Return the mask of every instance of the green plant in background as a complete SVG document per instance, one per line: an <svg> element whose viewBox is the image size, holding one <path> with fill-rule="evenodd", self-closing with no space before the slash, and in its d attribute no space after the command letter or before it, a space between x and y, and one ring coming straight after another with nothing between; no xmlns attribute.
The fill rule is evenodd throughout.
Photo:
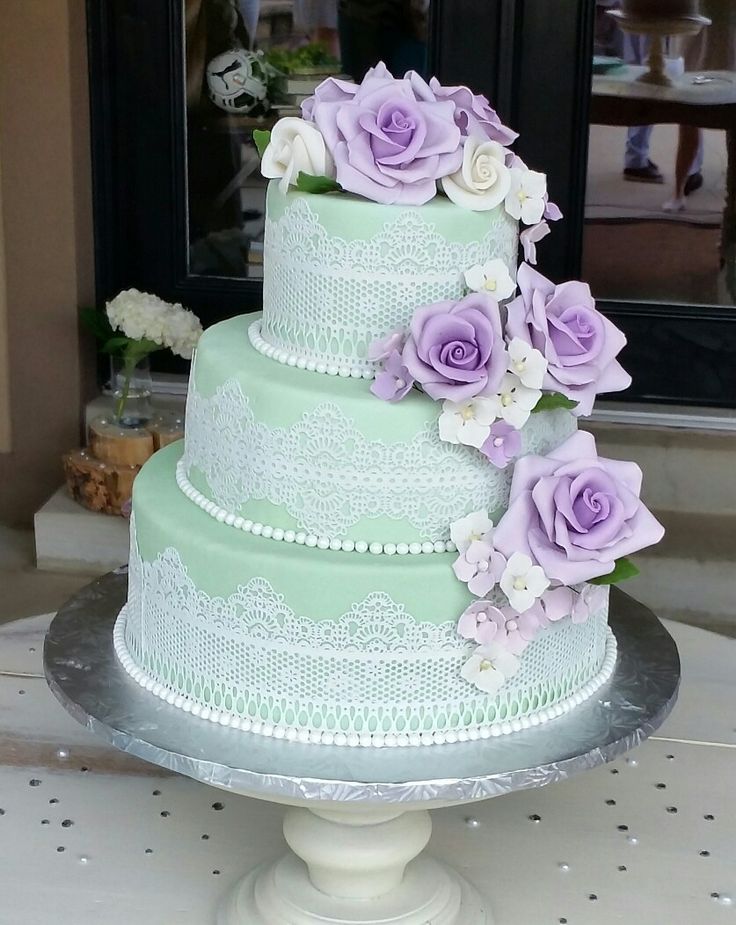
<svg viewBox="0 0 736 925"><path fill-rule="evenodd" d="M266 54L266 60L276 69L287 75L301 72L305 73L316 69L331 69L340 67L340 61L334 57L322 43L312 42L295 49L290 49L282 47L276 47L269 50Z"/></svg>

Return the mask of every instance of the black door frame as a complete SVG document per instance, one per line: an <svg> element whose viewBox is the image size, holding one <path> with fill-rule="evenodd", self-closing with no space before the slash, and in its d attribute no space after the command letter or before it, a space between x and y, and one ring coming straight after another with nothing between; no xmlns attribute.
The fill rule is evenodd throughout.
<svg viewBox="0 0 736 925"><path fill-rule="evenodd" d="M182 0L87 0L88 21L97 295L99 305L123 288L134 286L182 303L199 314L207 324L238 313L259 309L262 289L257 281L189 275L187 268L185 117ZM514 148L532 165L547 172L550 192L565 216L540 249L540 269L553 279L576 278L580 273L588 144L588 117L593 35L594 0L431 0L429 67L444 83L465 83L489 96L503 118L521 134ZM736 310L713 306L600 300L599 307L626 332L629 342L623 361L635 379L631 389L616 399L736 407Z"/></svg>

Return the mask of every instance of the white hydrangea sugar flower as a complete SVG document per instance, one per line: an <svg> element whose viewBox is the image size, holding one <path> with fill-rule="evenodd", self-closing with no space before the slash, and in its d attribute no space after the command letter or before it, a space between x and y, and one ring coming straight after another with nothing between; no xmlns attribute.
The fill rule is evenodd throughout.
<svg viewBox="0 0 736 925"><path fill-rule="evenodd" d="M262 157L261 170L263 176L270 179L280 179L279 188L284 195L288 190L289 185L295 185L300 172L316 176L325 176L334 178L335 172L334 164L321 133L314 124L297 117L284 117L277 122L272 129L270 139Z"/></svg>
<svg viewBox="0 0 736 925"><path fill-rule="evenodd" d="M520 665L520 660L505 648L493 641L483 646L478 647L463 666L460 673L464 679L486 693L495 694L506 680L518 672Z"/></svg>
<svg viewBox="0 0 736 925"><path fill-rule="evenodd" d="M488 292L499 302L509 298L513 295L516 289L516 285L504 261L499 258L495 258L482 265L475 265L463 273L466 286L472 291L479 292Z"/></svg>
<svg viewBox="0 0 736 925"><path fill-rule="evenodd" d="M450 525L450 536L459 553L464 554L472 542L482 540L490 543L494 524L485 511L476 511L469 514Z"/></svg>
<svg viewBox="0 0 736 925"><path fill-rule="evenodd" d="M141 292L136 289L130 289L121 292L105 306L111 326L132 340L148 340L187 359L191 358L193 350L202 332L201 324L195 315L178 304L171 304L152 294Z"/></svg>
<svg viewBox="0 0 736 925"><path fill-rule="evenodd" d="M510 187L505 198L505 207L508 214L527 225L535 225L542 220L546 205L546 174L513 166L510 170Z"/></svg>
<svg viewBox="0 0 736 925"><path fill-rule="evenodd" d="M493 413L496 417L501 418L517 430L521 429L527 421L533 409L541 397L541 390L527 387L515 373L507 372L502 379L496 394L488 398L492 405Z"/></svg>
<svg viewBox="0 0 736 925"><path fill-rule="evenodd" d="M460 170L440 180L444 192L450 200L463 207L473 211L487 211L502 203L510 188L510 171L506 165L507 149L495 141L483 140L472 136L465 139L463 150L463 160Z"/></svg>
<svg viewBox="0 0 736 925"><path fill-rule="evenodd" d="M508 370L517 376L523 385L530 389L540 390L547 370L547 361L543 354L518 337L514 337L507 346L509 357Z"/></svg>
<svg viewBox="0 0 736 925"><path fill-rule="evenodd" d="M516 552L512 554L507 563L499 582L501 588L506 595L512 608L520 614L530 609L538 598L546 591L551 583L540 566L533 564L531 558L523 553Z"/></svg>
<svg viewBox="0 0 736 925"><path fill-rule="evenodd" d="M448 399L443 402L443 410L439 418L439 435L442 440L450 443L468 445L479 449L490 434L490 427L496 417L494 401L484 397L476 397L466 401L456 402Z"/></svg>

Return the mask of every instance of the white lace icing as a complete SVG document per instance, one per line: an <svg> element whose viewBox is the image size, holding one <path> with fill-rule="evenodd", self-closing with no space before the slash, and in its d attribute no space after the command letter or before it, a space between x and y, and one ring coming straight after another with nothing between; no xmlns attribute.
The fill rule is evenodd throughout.
<svg viewBox="0 0 736 925"><path fill-rule="evenodd" d="M296 613L266 578L254 577L226 598L209 596L195 585L175 548L168 548L151 562L143 562L139 556L134 517L131 521L131 548L128 603L125 611L124 664L158 692L195 713L228 717L227 723L299 733L344 737L347 744L376 744L375 736L414 735L435 741L450 734L513 723L546 710L555 716L560 704L581 696L600 677L606 661L607 607L577 627L568 620L542 633L525 651L519 672L491 698L464 681L459 672L473 646L457 636L455 618L437 625L417 619L380 589L366 596L336 620L318 620Z"/></svg>
<svg viewBox="0 0 736 925"><path fill-rule="evenodd" d="M207 480L208 497L228 515L238 516L248 500L265 500L284 507L302 530L329 538L344 538L360 520L384 517L397 522L397 535L382 538L383 544L403 542L399 522L409 523L427 542L448 541L450 524L471 510L497 511L507 503L512 468L497 470L478 451L440 441L435 419L406 442L389 443L367 439L336 403L322 403L289 427L271 427L255 418L250 402L236 379L229 379L208 399L196 390L196 370L189 387L183 470L190 481L194 466ZM574 419L567 413L536 414L522 432L523 453L544 453L561 442L575 428Z"/></svg>
<svg viewBox="0 0 736 925"><path fill-rule="evenodd" d="M494 258L501 258L513 273L516 267L517 227L501 209L488 218L493 223L482 239L468 243L448 242L433 224L424 219L419 209L402 209L394 222L386 222L380 232L368 239L346 240L327 232L305 198L297 198L276 221L267 216L265 225L263 338L272 345L316 361L354 369L373 369L366 357L369 344L395 328L407 324L416 306L445 299L460 298L464 291L463 270Z"/></svg>

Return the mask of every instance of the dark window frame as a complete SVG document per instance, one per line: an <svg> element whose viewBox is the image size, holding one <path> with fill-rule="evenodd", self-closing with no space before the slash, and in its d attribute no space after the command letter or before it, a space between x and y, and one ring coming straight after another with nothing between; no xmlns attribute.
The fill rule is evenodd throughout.
<svg viewBox="0 0 736 925"><path fill-rule="evenodd" d="M206 324L261 307L261 284L255 281L189 275L187 270L186 171L182 0L87 0L89 50L97 296L99 306L122 288L134 286L182 303L199 314ZM594 5L590 0L452 0L433 0L430 20L429 69L447 83L463 82L488 95L504 119L521 133L515 148L527 161L547 172L551 194L565 215L540 250L540 269L554 279L579 277L582 248ZM599 307L626 332L629 342L623 361L635 379L632 388L617 399L736 408L736 310L714 306L600 300Z"/></svg>

